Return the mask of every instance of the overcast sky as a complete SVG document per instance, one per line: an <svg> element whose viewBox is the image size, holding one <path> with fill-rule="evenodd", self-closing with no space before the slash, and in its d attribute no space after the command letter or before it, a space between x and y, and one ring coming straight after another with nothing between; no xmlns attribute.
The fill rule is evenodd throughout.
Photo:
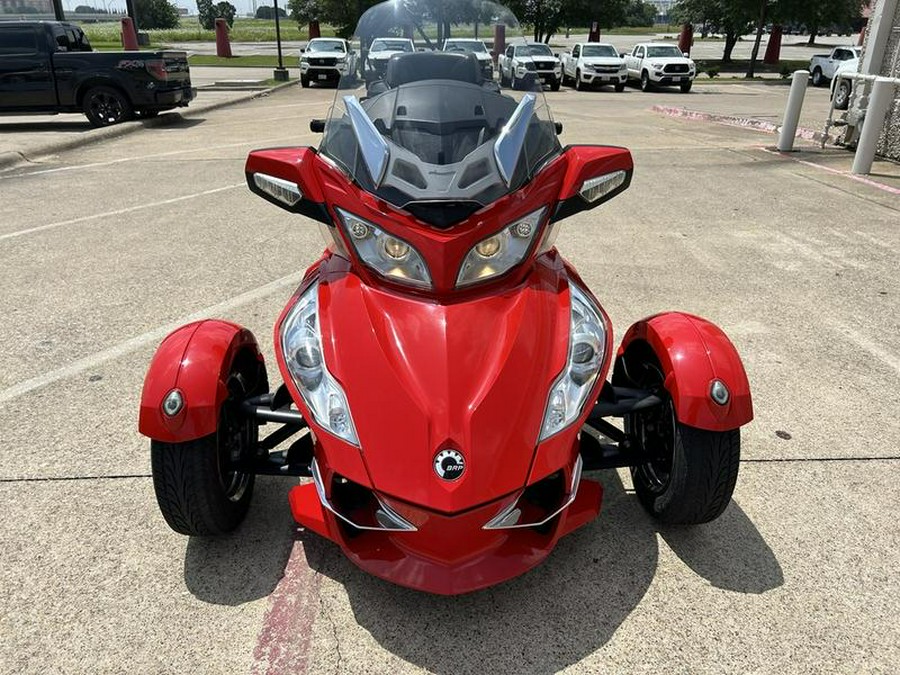
<svg viewBox="0 0 900 675"><path fill-rule="evenodd" d="M125 0L65 0L63 2L65 9L72 10L79 5L87 5L102 8L124 10L125 4ZM245 15L252 12L254 7L253 0L229 0L237 9L239 15ZM195 0L174 0L174 4L180 7L187 8L191 14L197 14L197 8ZM273 0L256 0L255 7L264 6L273 6ZM286 8L287 4L287 0L278 0L280 8ZM220 0L214 0L215 3Z"/></svg>

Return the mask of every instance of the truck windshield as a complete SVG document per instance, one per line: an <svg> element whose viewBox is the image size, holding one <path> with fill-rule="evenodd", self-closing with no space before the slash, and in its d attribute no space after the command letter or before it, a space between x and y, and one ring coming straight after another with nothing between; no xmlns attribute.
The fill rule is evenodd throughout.
<svg viewBox="0 0 900 675"><path fill-rule="evenodd" d="M582 56L587 57L611 57L615 58L619 55L613 46L609 45L584 45L582 52Z"/></svg>
<svg viewBox="0 0 900 675"><path fill-rule="evenodd" d="M487 50L483 42L479 41L447 41L444 46L444 51L455 52L487 53Z"/></svg>
<svg viewBox="0 0 900 675"><path fill-rule="evenodd" d="M539 44L530 44L518 47L517 47L515 52L517 56L552 56L552 53L550 49L547 45Z"/></svg>
<svg viewBox="0 0 900 675"><path fill-rule="evenodd" d="M308 48L308 52L337 52L344 53L344 43L339 40L314 40L309 43Z"/></svg>
<svg viewBox="0 0 900 675"><path fill-rule="evenodd" d="M676 46L649 46L647 49L647 56L650 58L660 58L683 57L683 55Z"/></svg>
<svg viewBox="0 0 900 675"><path fill-rule="evenodd" d="M396 51L409 52L413 51L411 43L406 40L386 40L376 39L372 44L371 51Z"/></svg>

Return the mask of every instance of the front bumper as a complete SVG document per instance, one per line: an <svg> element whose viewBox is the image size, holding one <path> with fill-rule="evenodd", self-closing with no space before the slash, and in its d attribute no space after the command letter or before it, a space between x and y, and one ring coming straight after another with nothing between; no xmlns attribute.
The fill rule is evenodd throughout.
<svg viewBox="0 0 900 675"><path fill-rule="evenodd" d="M654 72L650 72L649 77L652 82L662 86L682 84L693 80L695 76L694 72L687 73L673 74Z"/></svg>
<svg viewBox="0 0 900 675"><path fill-rule="evenodd" d="M627 71L603 72L590 71L586 70L581 73L582 82L592 84L608 84L625 83L627 78Z"/></svg>
<svg viewBox="0 0 900 675"><path fill-rule="evenodd" d="M442 514L382 496L380 498L405 519L415 525L416 531L356 530L348 527L323 505L313 483L295 486L288 495L293 516L297 523L337 543L352 562L370 574L399 585L440 595L455 595L476 591L516 577L536 566L550 554L561 537L588 523L598 515L602 499L602 486L594 481L582 480L573 502L544 528L484 529L484 524L494 517L509 499L505 498L456 514Z"/></svg>

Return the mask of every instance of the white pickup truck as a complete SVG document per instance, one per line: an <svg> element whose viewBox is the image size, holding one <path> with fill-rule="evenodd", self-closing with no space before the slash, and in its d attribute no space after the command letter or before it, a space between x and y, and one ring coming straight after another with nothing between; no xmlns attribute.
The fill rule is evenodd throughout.
<svg viewBox="0 0 900 675"><path fill-rule="evenodd" d="M831 53L826 55L816 55L811 58L809 69L813 86L825 86L826 83L833 78L835 71L843 62L860 57L861 48L854 46L841 46L834 47Z"/></svg>
<svg viewBox="0 0 900 675"><path fill-rule="evenodd" d="M623 91L626 83L627 73L624 60L613 45L605 43L577 43L570 53L565 53L561 55L563 71L563 83L573 82L576 89L580 91L589 86L611 84L617 92Z"/></svg>
<svg viewBox="0 0 900 675"><path fill-rule="evenodd" d="M690 92L697 68L692 60L680 52L677 46L663 43L639 43L633 47L631 53L625 56L625 61L628 79L639 80L642 91L650 91L656 86L679 85L682 93Z"/></svg>
<svg viewBox="0 0 900 675"><path fill-rule="evenodd" d="M562 81L562 67L560 62L554 55L548 45L541 43L509 45L503 54L498 55L498 67L500 71L501 84L517 89L523 84L527 85L535 79L541 84L548 84L553 91L558 91Z"/></svg>
<svg viewBox="0 0 900 675"><path fill-rule="evenodd" d="M484 42L480 39L464 38L447 38L443 44L442 51L446 52L465 53L473 53L478 61L485 79L489 80L493 80L493 62L492 57Z"/></svg>
<svg viewBox="0 0 900 675"><path fill-rule="evenodd" d="M386 73L388 61L396 54L409 53L415 52L415 47L412 39L387 37L374 39L370 47L364 65L364 77L367 84L379 79L383 79Z"/></svg>

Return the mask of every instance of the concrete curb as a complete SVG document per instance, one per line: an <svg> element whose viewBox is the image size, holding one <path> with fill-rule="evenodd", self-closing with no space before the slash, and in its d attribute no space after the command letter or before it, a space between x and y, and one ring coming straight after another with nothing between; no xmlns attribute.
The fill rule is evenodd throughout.
<svg viewBox="0 0 900 675"><path fill-rule="evenodd" d="M164 115L146 120L135 120L112 126L91 130L77 138L51 142L39 146L26 153L15 151L0 152L0 169L4 169L45 156L62 152L123 136L144 128L152 128L166 126L175 122L175 116ZM233 99L189 107L183 112L179 112L179 117L191 117L214 110L246 102L272 93L293 85L299 86L296 81L288 81L263 90L257 90Z"/></svg>
<svg viewBox="0 0 900 675"><path fill-rule="evenodd" d="M690 110L683 108L669 106L653 105L651 111L671 117L677 117L696 121L711 122L731 126L750 129L764 133L778 134L780 130L780 126L771 122L754 118L734 116ZM801 127L797 129L796 137L807 141L821 143L823 139L828 143L837 143L837 138L817 131Z"/></svg>

